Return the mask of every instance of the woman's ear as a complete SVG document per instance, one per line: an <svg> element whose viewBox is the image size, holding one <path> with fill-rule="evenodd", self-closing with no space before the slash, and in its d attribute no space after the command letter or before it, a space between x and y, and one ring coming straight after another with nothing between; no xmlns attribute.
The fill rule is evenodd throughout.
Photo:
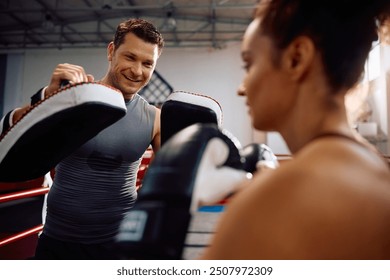
<svg viewBox="0 0 390 280"><path fill-rule="evenodd" d="M114 49L115 47L113 42L110 42L107 48L107 55L108 61L112 61L113 53L114 53Z"/></svg>
<svg viewBox="0 0 390 280"><path fill-rule="evenodd" d="M283 64L285 68L289 73L292 79L299 80L307 74L311 67L314 60L316 50L313 41L309 37L305 36L299 36L293 40L285 50L283 57Z"/></svg>

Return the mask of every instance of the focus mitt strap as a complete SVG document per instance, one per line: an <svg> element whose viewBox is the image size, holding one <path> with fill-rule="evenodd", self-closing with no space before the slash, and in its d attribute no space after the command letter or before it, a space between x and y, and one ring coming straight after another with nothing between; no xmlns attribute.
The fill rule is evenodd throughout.
<svg viewBox="0 0 390 280"><path fill-rule="evenodd" d="M37 93L35 93L32 97L31 95L30 101L31 99L30 105L33 106L44 99L44 92L46 88L43 88L39 90L38 89Z"/></svg>

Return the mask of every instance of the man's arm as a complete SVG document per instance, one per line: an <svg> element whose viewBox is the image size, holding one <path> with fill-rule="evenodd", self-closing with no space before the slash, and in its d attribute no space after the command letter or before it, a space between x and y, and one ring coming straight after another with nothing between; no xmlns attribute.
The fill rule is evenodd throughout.
<svg viewBox="0 0 390 280"><path fill-rule="evenodd" d="M41 89L31 97L31 101L30 104L28 104L20 108L16 108L12 110L5 115L3 117L0 122L1 124L0 133L2 134L6 131L22 117L34 104L38 102L44 98L44 92L46 88L42 88L44 89Z"/></svg>
<svg viewBox="0 0 390 280"><path fill-rule="evenodd" d="M153 137L151 145L152 145L153 151L155 153L160 149L161 145L161 131L160 120L161 110L156 107L156 111L154 123L153 133Z"/></svg>

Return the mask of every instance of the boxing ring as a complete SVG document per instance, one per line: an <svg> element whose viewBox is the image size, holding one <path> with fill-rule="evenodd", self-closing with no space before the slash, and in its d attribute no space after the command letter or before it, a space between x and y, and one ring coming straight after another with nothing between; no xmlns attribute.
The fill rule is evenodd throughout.
<svg viewBox="0 0 390 280"><path fill-rule="evenodd" d="M18 183L0 183L0 236L0 259L30 259L34 254L38 238L38 234L42 231L43 227L42 220L42 209L45 195L49 192L49 188L43 186L44 178L43 177L36 179Z"/></svg>
<svg viewBox="0 0 390 280"><path fill-rule="evenodd" d="M14 183L0 183L0 222L1 226L0 239L0 259L28 259L33 257L39 234L43 228L42 220L43 202L44 197L49 191L49 187L43 186L44 178L42 177L37 179L24 182ZM217 211L209 207L205 207L195 214L189 226L183 251L183 259L195 259L199 257L204 248L208 245L213 234L215 225L222 213L218 206ZM141 188L143 179L148 168L153 152L149 148L143 156L137 176L136 187ZM226 201L221 201L219 206L226 203ZM8 231L3 227L7 224Z"/></svg>
<svg viewBox="0 0 390 280"><path fill-rule="evenodd" d="M18 183L0 183L0 222L1 226L0 239L0 259L28 259L33 257L39 234L43 228L42 220L43 200L45 195L49 192L49 187L43 186L44 178L43 177L36 179ZM223 200L214 205L202 207L195 213L190 221L183 248L182 259L186 259L190 260L199 258L205 248L209 245L218 221L228 200ZM137 178L137 188L142 187L142 181L147 171L153 152L149 149L145 153L142 159ZM282 162L289 159L289 155L277 155L281 163ZM4 225L8 223L8 229L11 225L10 220L14 229L4 230ZM29 219L24 219L29 215Z"/></svg>

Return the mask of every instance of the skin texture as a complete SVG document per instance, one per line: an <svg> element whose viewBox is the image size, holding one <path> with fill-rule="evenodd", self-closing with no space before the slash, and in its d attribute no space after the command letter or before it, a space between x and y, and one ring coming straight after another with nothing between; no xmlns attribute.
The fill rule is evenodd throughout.
<svg viewBox="0 0 390 280"><path fill-rule="evenodd" d="M358 138L348 124L344 103L344 96L348 89L340 89L336 92L330 87L319 52L310 38L305 36L297 36L280 54L279 64L275 64L271 59L274 47L271 39L261 34L261 18L256 18L247 29L242 44L242 58L247 72L237 94L245 97L253 125L257 129L267 131L277 131L282 135L293 154L293 159L282 164L279 168L256 174L244 189L235 195L230 202L218 226L210 247L205 252L203 259L390 259L390 175L389 166L369 145ZM348 137L318 137L329 132Z"/></svg>

